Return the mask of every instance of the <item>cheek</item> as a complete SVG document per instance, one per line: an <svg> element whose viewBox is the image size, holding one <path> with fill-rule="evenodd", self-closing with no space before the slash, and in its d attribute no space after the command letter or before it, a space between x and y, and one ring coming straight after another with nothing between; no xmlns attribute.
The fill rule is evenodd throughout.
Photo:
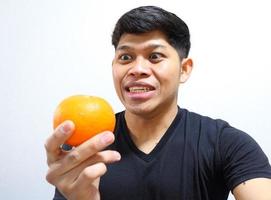
<svg viewBox="0 0 271 200"><path fill-rule="evenodd" d="M112 76L113 74L113 81L116 88L116 90L119 84L120 86L119 79L119 78L117 74L113 71Z"/></svg>
<svg viewBox="0 0 271 200"><path fill-rule="evenodd" d="M160 68L156 70L156 74L158 78L159 76L159 82L167 84L172 85L178 84L180 80L180 69L176 66L165 65Z"/></svg>
<svg viewBox="0 0 271 200"><path fill-rule="evenodd" d="M113 67L112 72L113 80L116 91L119 96L121 89L121 87L122 75L119 70L118 70L114 68Z"/></svg>

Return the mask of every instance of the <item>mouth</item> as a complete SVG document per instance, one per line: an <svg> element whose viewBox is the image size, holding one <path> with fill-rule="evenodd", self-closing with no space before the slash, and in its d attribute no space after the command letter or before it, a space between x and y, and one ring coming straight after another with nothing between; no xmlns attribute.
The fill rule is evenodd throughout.
<svg viewBox="0 0 271 200"><path fill-rule="evenodd" d="M130 93L146 93L154 90L156 89L152 86L148 84L142 83L134 83L132 84L128 84L125 88L126 91Z"/></svg>
<svg viewBox="0 0 271 200"><path fill-rule="evenodd" d="M147 87L129 87L128 90L129 92L134 93L142 93L151 91L151 88Z"/></svg>

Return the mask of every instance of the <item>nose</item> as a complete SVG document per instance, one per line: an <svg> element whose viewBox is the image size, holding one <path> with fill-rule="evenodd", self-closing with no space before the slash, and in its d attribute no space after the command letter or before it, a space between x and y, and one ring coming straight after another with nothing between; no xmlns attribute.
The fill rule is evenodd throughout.
<svg viewBox="0 0 271 200"><path fill-rule="evenodd" d="M137 78L146 77L150 76L151 72L151 69L149 65L148 61L143 58L137 58L132 64L132 66L130 70L129 71L129 75L133 76Z"/></svg>

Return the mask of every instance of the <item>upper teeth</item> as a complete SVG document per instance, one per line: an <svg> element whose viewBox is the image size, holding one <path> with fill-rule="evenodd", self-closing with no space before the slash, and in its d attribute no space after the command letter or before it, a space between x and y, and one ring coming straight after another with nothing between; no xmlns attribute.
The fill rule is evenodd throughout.
<svg viewBox="0 0 271 200"><path fill-rule="evenodd" d="M129 90L131 92L139 92L137 93L142 92L146 92L150 91L150 88L144 87L130 87Z"/></svg>

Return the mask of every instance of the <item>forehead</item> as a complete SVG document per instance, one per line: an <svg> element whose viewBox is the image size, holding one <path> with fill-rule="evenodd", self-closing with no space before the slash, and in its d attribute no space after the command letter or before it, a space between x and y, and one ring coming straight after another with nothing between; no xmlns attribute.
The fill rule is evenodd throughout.
<svg viewBox="0 0 271 200"><path fill-rule="evenodd" d="M152 32L138 34L134 34L126 33L122 35L119 41L119 43L116 49L116 51L128 49L142 49L152 47L152 48L156 48L160 47L165 48L170 47L170 45L167 41L167 37L162 32L158 31L150 31Z"/></svg>

